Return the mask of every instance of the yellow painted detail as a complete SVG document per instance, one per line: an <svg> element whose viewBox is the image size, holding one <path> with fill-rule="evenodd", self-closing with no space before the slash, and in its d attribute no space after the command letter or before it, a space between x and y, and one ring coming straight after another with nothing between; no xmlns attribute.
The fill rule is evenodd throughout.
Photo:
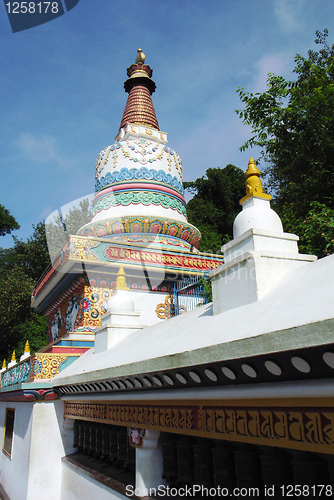
<svg viewBox="0 0 334 500"><path fill-rule="evenodd" d="M116 290L129 290L129 288L127 285L125 272L122 263L117 274L116 285Z"/></svg>
<svg viewBox="0 0 334 500"><path fill-rule="evenodd" d="M254 161L252 156L249 161L247 170L245 174L246 182L246 196L242 198L239 202L241 204L252 197L256 197L271 200L272 198L269 194L263 193L262 184L260 177L261 174Z"/></svg>
<svg viewBox="0 0 334 500"><path fill-rule="evenodd" d="M5 369L6 369L6 361L4 358L2 368Z"/></svg>
<svg viewBox="0 0 334 500"><path fill-rule="evenodd" d="M11 361L16 361L16 356L15 351L14 349L12 356Z"/></svg>
<svg viewBox="0 0 334 500"><path fill-rule="evenodd" d="M30 353L30 348L28 340L27 339L25 346L24 353Z"/></svg>

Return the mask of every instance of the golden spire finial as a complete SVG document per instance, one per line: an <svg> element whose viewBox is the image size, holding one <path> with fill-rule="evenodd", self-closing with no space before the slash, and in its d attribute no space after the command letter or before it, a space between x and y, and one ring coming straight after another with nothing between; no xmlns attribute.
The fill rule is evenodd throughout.
<svg viewBox="0 0 334 500"><path fill-rule="evenodd" d="M116 290L129 290L129 288L127 285L126 279L126 275L122 263L117 274L116 285Z"/></svg>
<svg viewBox="0 0 334 500"><path fill-rule="evenodd" d="M15 349L12 354L11 362L12 361L16 361L16 358Z"/></svg>
<svg viewBox="0 0 334 500"><path fill-rule="evenodd" d="M252 197L256 197L271 200L272 198L271 196L263 192L262 186L262 182L260 178L261 173L257 167L252 157L251 157L249 161L247 170L245 174L246 182L246 196L242 198L239 202L241 204Z"/></svg>
<svg viewBox="0 0 334 500"><path fill-rule="evenodd" d="M30 353L30 348L28 340L27 340L25 344L24 354L25 353Z"/></svg>
<svg viewBox="0 0 334 500"><path fill-rule="evenodd" d="M3 362L2 369L6 369L6 365L7 367L6 362L6 361L4 358Z"/></svg>
<svg viewBox="0 0 334 500"><path fill-rule="evenodd" d="M138 63L144 64L145 60L145 55L142 50L143 49L139 48L137 50L137 54L135 62L135 64L140 64Z"/></svg>

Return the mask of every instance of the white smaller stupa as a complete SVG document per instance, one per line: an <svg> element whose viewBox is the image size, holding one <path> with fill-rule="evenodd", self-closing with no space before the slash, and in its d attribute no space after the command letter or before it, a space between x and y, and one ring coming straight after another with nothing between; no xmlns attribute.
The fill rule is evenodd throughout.
<svg viewBox="0 0 334 500"><path fill-rule="evenodd" d="M299 239L297 235L284 232L281 220L278 215L270 206L271 195L263 193L261 175L253 159L250 158L245 176L246 180L246 196L239 200L243 210L236 217L233 227L233 240L222 247L224 255L224 265L211 272L214 302L213 309L216 314L259 300L275 286L285 274L302 265L316 260L316 256L299 254L297 243Z"/></svg>

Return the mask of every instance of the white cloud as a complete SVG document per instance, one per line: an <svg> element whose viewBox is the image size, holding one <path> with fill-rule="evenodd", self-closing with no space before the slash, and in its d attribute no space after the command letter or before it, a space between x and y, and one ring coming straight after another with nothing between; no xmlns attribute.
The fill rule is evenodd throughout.
<svg viewBox="0 0 334 500"><path fill-rule="evenodd" d="M274 0L274 13L279 23L281 30L285 33L292 33L298 31L303 27L303 23L301 19L301 12L305 3L305 0Z"/></svg>
<svg viewBox="0 0 334 500"><path fill-rule="evenodd" d="M14 141L14 145L18 150L21 155L30 160L36 164L52 164L62 168L65 168L69 166L69 161L63 158L63 157L58 151L57 142L56 138L48 134L36 135L24 132L19 135L18 139Z"/></svg>
<svg viewBox="0 0 334 500"><path fill-rule="evenodd" d="M256 65L257 69L257 74L253 86L253 92L261 92L265 91L267 87L266 82L268 77L268 73L274 73L278 75L282 75L284 73L288 70L288 66L291 62L289 57L283 53L279 53L281 54L266 55L259 60Z"/></svg>

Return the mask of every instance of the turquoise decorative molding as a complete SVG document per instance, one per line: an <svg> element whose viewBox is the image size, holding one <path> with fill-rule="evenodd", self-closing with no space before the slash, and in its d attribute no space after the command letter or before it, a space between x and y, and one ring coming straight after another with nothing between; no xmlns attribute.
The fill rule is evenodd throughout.
<svg viewBox="0 0 334 500"><path fill-rule="evenodd" d="M128 169L124 167L119 171L109 172L103 177L97 180L95 186L95 192L97 192L108 187L113 184L120 182L135 180L149 180L154 181L171 186L183 195L184 191L183 185L177 177L170 174L166 174L166 172L162 170L149 169L146 167Z"/></svg>
<svg viewBox="0 0 334 500"><path fill-rule="evenodd" d="M94 206L94 215L102 210L106 210L113 206L127 206L131 204L143 204L147 206L152 204L156 205L160 205L167 209L170 208L177 211L185 216L186 216L186 208L184 204L176 199L170 196L160 194L156 194L150 191L133 191L135 192L117 193L113 193L102 198L97 201Z"/></svg>
<svg viewBox="0 0 334 500"><path fill-rule="evenodd" d="M25 362L18 364L14 366L2 374L1 381L1 387L11 386L16 384L25 382L29 382L30 378L31 366L30 360Z"/></svg>

